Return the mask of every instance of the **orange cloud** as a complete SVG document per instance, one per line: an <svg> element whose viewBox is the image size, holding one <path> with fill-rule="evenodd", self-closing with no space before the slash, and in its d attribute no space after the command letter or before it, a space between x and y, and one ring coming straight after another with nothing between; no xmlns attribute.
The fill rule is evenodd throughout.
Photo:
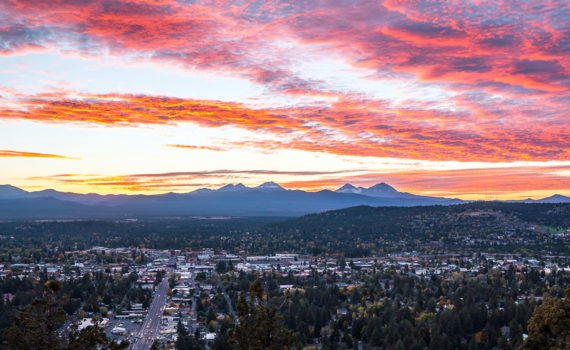
<svg viewBox="0 0 570 350"><path fill-rule="evenodd" d="M112 54L148 58L186 67L227 72L241 76L263 85L273 92L297 94L327 94L334 90L324 82L304 78L294 72L296 55L305 53L310 46L317 51L343 57L355 65L374 69L378 75L413 75L417 78L451 86L452 90L469 91L487 90L491 85L501 85L504 91L529 93L533 90L560 95L568 90L569 63L567 42L568 4L565 0L545 1L527 0L478 3L466 1L411 1L387 0L382 2L365 0L346 2L334 1L244 4L238 1L201 2L117 0L111 3L101 0L85 2L52 0L40 1L4 1L0 6L4 25L0 29L0 53L9 54L34 49L56 48L94 55ZM295 47L278 45L282 41L299 43Z"/></svg>
<svg viewBox="0 0 570 350"><path fill-rule="evenodd" d="M0 118L119 126L189 122L208 127L230 125L268 132L277 139L273 144L255 141L238 143L261 149L296 149L345 155L467 161L570 160L570 124L568 120L570 80L570 52L568 48L568 19L567 1L537 1L533 0L488 2L395 0L373 1L268 2L245 4L238 1L198 2L128 0L106 1L21 0L0 2L0 54L15 54L35 49L71 50L93 56L109 54L137 59L148 59L185 68L220 72L247 79L265 88L268 93L327 99L314 104L262 109L236 103L124 94L46 94L18 97L0 108ZM446 91L447 98L425 96L420 99L401 102L374 100L351 89L308 77L297 69L298 60L310 60L316 55L334 57L370 71L368 79L397 79L409 85Z"/></svg>
<svg viewBox="0 0 570 350"><path fill-rule="evenodd" d="M71 159L78 159L80 158L76 158L59 155L49 154L40 153L28 152L17 151L7 150L0 150L0 157L22 157L43 158L50 158Z"/></svg>
<svg viewBox="0 0 570 350"><path fill-rule="evenodd" d="M457 102L471 107L471 111L454 111L440 110L428 103L399 108L395 108L384 102L352 98L341 99L327 106L313 106L270 108L257 108L238 103L207 100L196 100L144 95L110 94L99 95L48 93L21 97L11 101L9 106L0 107L0 119L18 119L54 123L84 123L114 126L132 126L146 124L173 124L188 122L205 127L216 127L231 125L256 131L261 130L276 137L272 142L253 140L227 142L227 146L253 147L264 150L291 149L356 156L393 157L432 160L482 161L494 162L520 160L570 160L570 125L555 115L548 115L549 106L518 106L496 109L495 105L473 105L473 97L462 95L456 97ZM530 120L540 108L548 118ZM520 123L508 122L504 119L506 113ZM219 147L206 145L210 149Z"/></svg>
<svg viewBox="0 0 570 350"><path fill-rule="evenodd" d="M174 144L169 144L165 145L165 146L169 147L187 149L196 150L200 150L219 151L226 151L226 149L220 147L210 146L187 145Z"/></svg>
<svg viewBox="0 0 570 350"><path fill-rule="evenodd" d="M348 182L356 186L368 187L380 182L389 183L399 190L416 194L457 197L468 199L481 199L489 196L493 199L519 199L528 197L530 193L534 193L536 197L545 197L556 193L570 196L570 176L561 175L560 172L570 170L569 166L563 167L524 167L494 168L433 171L428 170L378 173L368 173L360 175L337 178L326 178L313 181L294 181L284 184L285 187L315 190L325 187L332 188L337 188Z"/></svg>
<svg viewBox="0 0 570 350"><path fill-rule="evenodd" d="M377 183L386 182L400 191L423 195L454 197L466 199L523 199L528 197L542 198L556 193L570 196L570 177L566 173L570 170L570 166L524 166L522 167L505 167L478 169L401 171L385 172L373 172L362 169L351 169L336 171L288 171L266 170L241 170L225 169L206 171L119 175L113 176L69 174L27 178L28 181L52 184L48 187L79 188L83 191L110 193L124 192L143 193L186 192L204 187L215 189L230 182L243 182L252 186L262 181L273 180L277 181L286 188L316 191L325 189L334 190L348 182L356 186L368 187Z"/></svg>
<svg viewBox="0 0 570 350"><path fill-rule="evenodd" d="M230 182L251 182L253 177L314 177L356 173L363 169L350 169L331 171L296 171L253 169L219 169L217 170L157 173L118 175L107 176L101 175L61 174L49 176L37 176L26 178L27 181L42 182L58 186L79 186L83 191L104 192L130 192L143 193L147 192L160 193L167 191L188 191L188 189L196 189L204 187L217 188Z"/></svg>

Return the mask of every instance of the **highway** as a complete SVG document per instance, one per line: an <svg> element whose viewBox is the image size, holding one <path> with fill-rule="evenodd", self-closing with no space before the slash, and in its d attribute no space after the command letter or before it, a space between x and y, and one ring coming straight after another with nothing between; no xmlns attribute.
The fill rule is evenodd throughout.
<svg viewBox="0 0 570 350"><path fill-rule="evenodd" d="M145 319L136 339L131 346L130 349L135 350L146 350L150 349L156 336L158 336L161 323L161 320L166 303L167 297L168 279L164 278L157 288ZM164 275L168 276L169 274Z"/></svg>

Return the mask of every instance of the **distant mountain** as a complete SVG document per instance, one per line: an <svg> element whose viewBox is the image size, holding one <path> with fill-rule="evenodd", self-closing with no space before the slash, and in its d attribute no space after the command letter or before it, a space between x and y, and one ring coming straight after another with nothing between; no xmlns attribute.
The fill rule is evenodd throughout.
<svg viewBox="0 0 570 350"><path fill-rule="evenodd" d="M39 191L29 192L10 185L0 185L0 200L13 199L24 199L47 198L51 198L66 201L76 202L85 205L116 205L123 199L132 198L136 196L122 195L103 195L92 193L86 194L82 194L67 192L61 192L51 189ZM2 217L1 212L0 217Z"/></svg>
<svg viewBox="0 0 570 350"><path fill-rule="evenodd" d="M255 188L255 189L265 191L285 191L285 189L276 183L274 182L266 182L256 187Z"/></svg>
<svg viewBox="0 0 570 350"><path fill-rule="evenodd" d="M416 195L405 192L399 192L393 187L385 183L380 183L372 186L368 188L362 187L356 187L352 185L347 183L334 192L341 193L346 193L359 194L367 196L380 198L409 199L417 200L419 201L424 200L432 202L446 202L450 200L447 198L435 197Z"/></svg>
<svg viewBox="0 0 570 350"><path fill-rule="evenodd" d="M347 193L360 194L363 190L367 190L365 188L361 187L356 187L352 185L347 183L335 191L335 192L340 193Z"/></svg>
<svg viewBox="0 0 570 350"><path fill-rule="evenodd" d="M350 193L361 194L374 197L405 197L409 195L408 193L399 192L391 186L385 183L380 183L375 185L368 188L360 187L356 187L352 185L347 183L335 191L339 193Z"/></svg>
<svg viewBox="0 0 570 350"><path fill-rule="evenodd" d="M364 193L368 193L370 195L384 196L389 195L395 195L401 193L396 190L396 189L389 185L385 183L380 183L375 185L368 188Z"/></svg>
<svg viewBox="0 0 570 350"><path fill-rule="evenodd" d="M530 198L524 200L518 201L509 201L512 202L535 203L570 203L570 197L565 196L557 194L544 198L536 200L534 200Z"/></svg>
<svg viewBox="0 0 570 350"><path fill-rule="evenodd" d="M236 185L230 184L228 184L218 189L217 191L225 192L234 191L241 191L249 189L245 186L242 184L240 183Z"/></svg>
<svg viewBox="0 0 570 350"><path fill-rule="evenodd" d="M335 191L326 190L315 192L286 189L274 182L267 182L259 186L252 188L239 184L229 184L215 190L205 188L186 193L169 193L157 195L109 195L68 193L49 190L30 192L8 185L0 186L0 219L23 218L109 218L154 216L158 217L169 216L296 216L363 205L375 207L382 206L419 206L460 204L465 202L457 199L423 196L398 191L390 185L382 183L366 188L347 184ZM538 203L557 203L568 202L568 197L557 195L540 200L532 201Z"/></svg>
<svg viewBox="0 0 570 350"><path fill-rule="evenodd" d="M48 197L39 197L41 198L15 199L0 199L0 218L7 219L71 219L87 217L97 217L102 215L98 211L92 215L86 215L91 213L91 208L76 202L64 201Z"/></svg>
<svg viewBox="0 0 570 350"><path fill-rule="evenodd" d="M356 187L351 184L347 183L335 191L342 193L364 193L389 194L400 193L396 189L389 185L385 183L379 183L368 188L362 187Z"/></svg>
<svg viewBox="0 0 570 350"><path fill-rule="evenodd" d="M26 198L26 197L29 193L26 191L14 186L8 185L0 185L0 200L5 199L11 199Z"/></svg>

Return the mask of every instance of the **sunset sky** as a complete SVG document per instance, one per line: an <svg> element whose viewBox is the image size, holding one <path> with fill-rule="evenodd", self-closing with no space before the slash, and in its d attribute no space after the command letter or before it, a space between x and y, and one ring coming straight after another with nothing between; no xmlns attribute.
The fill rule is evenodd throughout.
<svg viewBox="0 0 570 350"><path fill-rule="evenodd" d="M304 190L336 189L346 182L365 187L383 181L404 192L470 199L505 199L540 198L556 194L570 195L570 1L458 1L454 0L302 1L80 0L0 0L0 184L11 184L28 190L55 189L68 192L139 193L187 192L203 187L216 188L231 182L254 186L266 181Z"/></svg>

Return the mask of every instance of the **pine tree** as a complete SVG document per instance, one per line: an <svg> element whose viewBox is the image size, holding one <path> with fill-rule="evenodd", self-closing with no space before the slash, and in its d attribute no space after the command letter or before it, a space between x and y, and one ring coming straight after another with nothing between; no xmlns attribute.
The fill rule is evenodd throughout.
<svg viewBox="0 0 570 350"><path fill-rule="evenodd" d="M158 340L155 339L150 349L151 350L160 350L160 346Z"/></svg>
<svg viewBox="0 0 570 350"><path fill-rule="evenodd" d="M194 336L190 335L180 320L179 321L177 327L177 333L176 350L197 350L204 349L204 344L200 341Z"/></svg>
<svg viewBox="0 0 570 350"><path fill-rule="evenodd" d="M48 281L42 289L44 297L40 299L36 299L26 308L14 317L13 324L5 333L9 348L14 349L26 350L39 349L61 349L62 345L57 332L59 328L63 326L66 320L66 314L62 307L57 301L56 297L61 288L60 283L53 281Z"/></svg>
<svg viewBox="0 0 570 350"><path fill-rule="evenodd" d="M43 298L35 299L30 305L14 316L13 325L4 332L9 349L28 350L79 350L89 350L93 349L110 350L124 349L128 347L128 342L116 343L110 340L99 325L99 320L94 317L94 324L79 331L77 323L72 322L65 336L60 335L60 331L68 319L63 308L63 300L58 295L61 289L61 283L54 281L47 281L42 289Z"/></svg>
<svg viewBox="0 0 570 350"><path fill-rule="evenodd" d="M237 311L239 318L239 323L230 333L230 337L229 344L236 350L258 350L267 349L274 350L290 349L294 343L293 331L284 328L282 318L278 313L278 308L269 306L263 297L264 291L260 281L257 280L249 286L249 298L246 297L245 293L241 293L237 305Z"/></svg>

